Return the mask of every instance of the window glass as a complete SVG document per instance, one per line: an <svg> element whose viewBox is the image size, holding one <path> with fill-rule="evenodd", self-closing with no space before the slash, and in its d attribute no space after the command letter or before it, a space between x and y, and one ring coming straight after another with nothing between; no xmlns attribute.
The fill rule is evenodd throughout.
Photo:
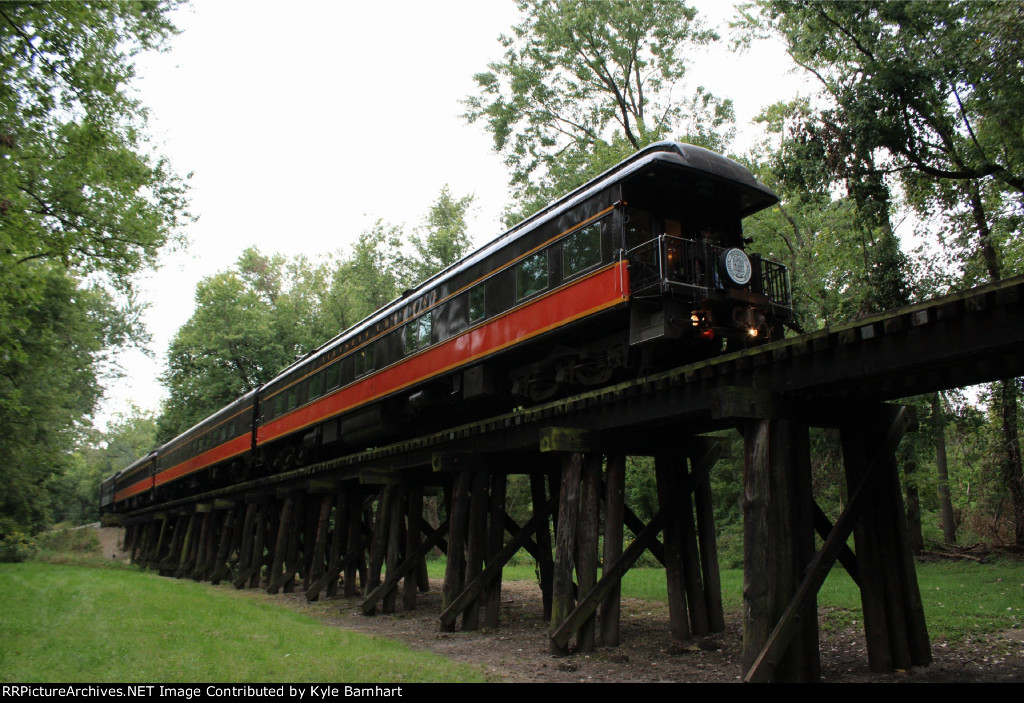
<svg viewBox="0 0 1024 703"><path fill-rule="evenodd" d="M469 318L469 322L475 322L485 317L485 285L481 284L472 288L469 292L469 306L468 310Z"/></svg>
<svg viewBox="0 0 1024 703"><path fill-rule="evenodd" d="M600 223L594 223L569 235L563 242L563 277L568 278L575 275L600 263L601 259L601 250Z"/></svg>
<svg viewBox="0 0 1024 703"><path fill-rule="evenodd" d="M340 386L340 381L341 363L338 362L333 364L326 369L326 390L332 390Z"/></svg>
<svg viewBox="0 0 1024 703"><path fill-rule="evenodd" d="M365 375L374 369L374 345L370 344L356 352L355 365L355 375L358 377Z"/></svg>
<svg viewBox="0 0 1024 703"><path fill-rule="evenodd" d="M406 324L405 329L405 348L407 352L415 351L423 348L429 345L431 340L432 320L430 313L421 316Z"/></svg>
<svg viewBox="0 0 1024 703"><path fill-rule="evenodd" d="M650 214L637 210L627 209L626 213L625 230L625 239L627 248L633 248L648 241L654 237L654 230L653 221Z"/></svg>
<svg viewBox="0 0 1024 703"><path fill-rule="evenodd" d="M527 258L518 264L516 268L517 300L524 299L548 288L548 251L544 250Z"/></svg>

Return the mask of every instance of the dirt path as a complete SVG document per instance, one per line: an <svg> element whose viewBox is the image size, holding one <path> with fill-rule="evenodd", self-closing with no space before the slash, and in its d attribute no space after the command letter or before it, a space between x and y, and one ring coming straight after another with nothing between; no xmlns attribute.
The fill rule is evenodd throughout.
<svg viewBox="0 0 1024 703"><path fill-rule="evenodd" d="M547 652L547 623L542 620L539 588L532 582L511 582L503 585L501 627L496 631L439 633L437 615L440 611L440 582L432 582L430 593L420 595L416 611L368 617L361 614L358 598L326 600L311 604L300 594L272 596L253 594L306 613L329 624L404 642L412 648L430 651L461 662L480 665L494 680L508 682L737 682L741 679L742 629L738 614L728 615L726 632L683 644L674 643L668 633L667 606L625 599L623 605L621 646L614 648L601 648L590 654L556 658ZM953 646L933 642L933 665L890 674L875 674L867 670L867 657L861 631L853 630L821 634L822 679L827 682L1024 682L1024 631L1013 630Z"/></svg>
<svg viewBox="0 0 1024 703"><path fill-rule="evenodd" d="M590 654L556 658L548 653L547 635L548 623L543 620L539 589L534 582L519 581L503 583L501 625L497 631L440 633L436 616L440 611L440 581L433 581L429 592L418 596L416 610L389 615L362 616L359 598L335 598L309 604L301 593L270 596L259 590L235 591L229 586L219 586L245 597L259 599L303 612L329 625L400 641L412 648L429 651L462 662L481 666L493 680L514 683L543 682L636 682L738 682L742 675L742 630L739 613L727 614L727 627L723 633L681 644L673 642L668 632L667 604L623 599L620 647L601 648ZM822 680L828 682L1024 682L1024 630L1011 630L951 645L933 641L933 665L882 675L869 672L862 630L851 628L844 631L821 633ZM100 542L104 557L126 561L128 555L120 549L120 529L100 529Z"/></svg>

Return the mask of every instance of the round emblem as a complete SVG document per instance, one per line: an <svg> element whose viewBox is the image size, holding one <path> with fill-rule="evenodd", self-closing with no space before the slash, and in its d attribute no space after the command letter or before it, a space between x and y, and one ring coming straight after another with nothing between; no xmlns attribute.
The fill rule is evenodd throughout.
<svg viewBox="0 0 1024 703"><path fill-rule="evenodd" d="M752 266L749 258L741 249L735 248L730 248L725 251L722 256L722 262L725 273L731 282L739 286L744 286L750 282L752 274Z"/></svg>

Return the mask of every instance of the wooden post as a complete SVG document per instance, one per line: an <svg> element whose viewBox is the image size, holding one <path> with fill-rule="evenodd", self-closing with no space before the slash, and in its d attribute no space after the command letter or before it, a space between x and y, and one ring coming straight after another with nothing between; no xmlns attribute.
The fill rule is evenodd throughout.
<svg viewBox="0 0 1024 703"><path fill-rule="evenodd" d="M913 421L912 414L908 408L896 408L884 437L878 445L871 448L870 461L865 462L863 474L847 498L847 504L826 537L820 550L815 552L797 589L761 651L743 678L749 682L767 682L803 624L802 610L818 591L824 582L830 568L845 550L845 544L858 522L862 520L866 504L873 499L878 476L882 473L885 464L890 461L903 434ZM880 413L876 410L882 418L888 414L883 408Z"/></svg>
<svg viewBox="0 0 1024 703"><path fill-rule="evenodd" d="M217 585L227 570L227 563L238 511L238 507L231 507L224 511L224 516L221 528L219 541L210 575L211 584Z"/></svg>
<svg viewBox="0 0 1024 703"><path fill-rule="evenodd" d="M682 550L685 586L690 620L691 633L697 636L706 636L710 631L707 609L707 604L702 576L701 559L698 551L697 536L691 490L682 490L686 473L686 458L680 457L677 475L672 480L679 487L676 491L679 518L682 535Z"/></svg>
<svg viewBox="0 0 1024 703"><path fill-rule="evenodd" d="M471 582L482 572L486 547L489 474L488 470L478 470L473 473L467 540L466 564L464 584ZM463 630L470 631L479 629L479 621L481 600L476 597L463 613Z"/></svg>
<svg viewBox="0 0 1024 703"><path fill-rule="evenodd" d="M606 474L604 541L602 578L607 575L609 567L617 561L622 555L624 533L625 457L622 453L607 456ZM619 646L620 632L621 582L616 582L602 602L600 610L600 642L602 646L610 647Z"/></svg>
<svg viewBox="0 0 1024 703"><path fill-rule="evenodd" d="M156 544L154 548L152 557L154 561L160 561L160 557L162 553L169 526L169 519L165 516L156 518L160 520L160 529Z"/></svg>
<svg viewBox="0 0 1024 703"><path fill-rule="evenodd" d="M250 572L248 588L259 588L261 580L261 572L266 559L265 550L267 541L272 529L272 512L276 506L271 502L266 502L259 505L257 511L257 517L250 561Z"/></svg>
<svg viewBox="0 0 1024 703"><path fill-rule="evenodd" d="M576 540L576 534L579 512L580 480L582 471L583 455L579 452L568 452L563 459L563 471L560 491L553 576L551 624L550 631L554 632L573 609L573 582L572 578L574 562L573 556ZM553 655L568 655L568 645L562 646L550 640L550 650Z"/></svg>
<svg viewBox="0 0 1024 703"><path fill-rule="evenodd" d="M402 484L395 487L391 497L392 503L390 508L388 532L386 563L386 571L388 576L393 575L398 568L401 559L401 550L403 542L402 526L403 522L403 508L405 488ZM382 613L391 614L395 612L397 594L395 589L391 589L382 600Z"/></svg>
<svg viewBox="0 0 1024 703"><path fill-rule="evenodd" d="M293 522L292 517L295 501L294 497L289 496L284 499L281 509L271 565L268 575L268 581L267 594L276 594L280 588L281 575L287 553L289 532Z"/></svg>
<svg viewBox="0 0 1024 703"><path fill-rule="evenodd" d="M418 552L422 542L423 508L423 487L417 483L411 483L407 488L407 523L405 553L407 559ZM414 610L416 606L416 599L419 574L419 564L412 573L406 575L403 582L403 608L408 611ZM417 560L423 562L422 556Z"/></svg>
<svg viewBox="0 0 1024 703"><path fill-rule="evenodd" d="M600 496L602 455L598 453L589 453L584 455L580 491L580 509L577 534L577 579L580 599L585 598L597 583L598 552L600 517ZM594 651L596 644L596 612L581 624L577 637L577 651L583 653Z"/></svg>
<svg viewBox="0 0 1024 703"><path fill-rule="evenodd" d="M810 488L809 440L807 427L784 420L748 420L745 427L744 483L744 669L750 669L797 591L813 553L813 501ZM798 610L798 629L790 645L775 664L774 681L817 681L820 675L816 602L815 594L809 594Z"/></svg>
<svg viewBox="0 0 1024 703"><path fill-rule="evenodd" d="M330 575L326 588L326 595L331 598L336 596L338 591L340 570L339 566L347 540L348 518L348 504L346 491L342 489L337 492L335 501L334 522L328 560L328 571Z"/></svg>
<svg viewBox="0 0 1024 703"><path fill-rule="evenodd" d="M696 512L698 538L707 614L708 626L712 632L720 632L725 630L724 611L722 598L712 494L708 472L722 454L722 444L718 439L700 443L692 448L690 459L691 468L690 474L694 487L694 500Z"/></svg>
<svg viewBox="0 0 1024 703"><path fill-rule="evenodd" d="M497 561L504 545L507 474L495 470L491 475L490 498L490 508L488 528L488 541L486 558L488 568ZM484 621L484 628L495 629L499 626L502 578L502 572L499 566L497 575L485 589L483 599L485 604Z"/></svg>
<svg viewBox="0 0 1024 703"><path fill-rule="evenodd" d="M543 618L551 621L552 613L552 596L553 574L552 547L551 534L546 519L537 531L535 539L538 553L537 560L542 596ZM530 477L532 505L535 513L539 510L544 510L548 503L548 497L545 485L545 474L533 472ZM551 493L556 493L556 484L552 484Z"/></svg>
<svg viewBox="0 0 1024 703"><path fill-rule="evenodd" d="M209 559L210 545L213 530L214 514L212 510L208 509L204 512L201 524L200 535L197 543L196 556L191 575L192 580L197 581L201 580L206 570Z"/></svg>
<svg viewBox="0 0 1024 703"><path fill-rule="evenodd" d="M193 536L197 520L197 513L193 512L189 515L188 525L183 540L179 560L178 568L175 575L180 578L184 575L189 563L189 559L194 540Z"/></svg>
<svg viewBox="0 0 1024 703"><path fill-rule="evenodd" d="M683 554L683 531L678 499L679 485L676 462L671 456L658 456L654 459L660 510L667 517L663 531L668 602L669 606L670 630L673 638L680 641L690 638L689 618L686 599Z"/></svg>
<svg viewBox="0 0 1024 703"><path fill-rule="evenodd" d="M931 662L930 648L905 520L894 451L882 458L862 514L854 529L869 666L874 671L888 671ZM843 426L841 434L847 479L852 490L866 472L871 454L882 442L893 419L895 409L883 414L873 408L866 409L859 424Z"/></svg>
<svg viewBox="0 0 1024 703"><path fill-rule="evenodd" d="M324 573L327 567L326 560L327 545L329 540L329 525L330 515L334 499L332 495L326 494L321 497L320 509L316 525L315 537L309 569L307 588L313 583L318 581ZM307 600L316 600L319 596L319 590L311 598L307 589Z"/></svg>
<svg viewBox="0 0 1024 703"><path fill-rule="evenodd" d="M374 520L373 533L371 537L370 555L368 569L367 583L364 587L364 592L368 593L379 586L387 547L387 532L390 524L389 513L392 507L392 499L395 489L394 485L387 485L382 490L377 499L377 509ZM375 610L368 612L364 610L364 614L374 614Z"/></svg>
<svg viewBox="0 0 1024 703"><path fill-rule="evenodd" d="M258 521L258 506L254 503L249 503L246 508L242 529L241 541L239 545L239 573L232 585L239 589L245 585L245 575L248 571L251 562L254 534Z"/></svg>
<svg viewBox="0 0 1024 703"><path fill-rule="evenodd" d="M344 596L349 597L356 595L359 591L356 583L358 574L363 574L361 585L367 593L365 578L365 561L362 554L362 499L358 487L353 487L348 496L348 517L349 521L347 533L346 557L348 561L344 571ZM359 555L355 556L358 550Z"/></svg>
<svg viewBox="0 0 1024 703"><path fill-rule="evenodd" d="M469 518L469 490L472 477L469 470L462 470L457 475L451 492L449 533L445 579L442 591L442 611L446 609L458 596L462 592L465 558L465 549L466 535ZM455 630L455 621L449 623L442 623L441 630L451 632Z"/></svg>

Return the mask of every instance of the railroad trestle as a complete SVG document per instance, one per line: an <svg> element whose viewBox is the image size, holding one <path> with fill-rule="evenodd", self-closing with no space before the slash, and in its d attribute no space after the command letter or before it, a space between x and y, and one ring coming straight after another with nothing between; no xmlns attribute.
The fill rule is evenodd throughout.
<svg viewBox="0 0 1024 703"><path fill-rule="evenodd" d="M820 677L816 594L830 568L839 561L861 588L869 667L880 672L930 663L930 645L906 529L896 459L900 439L916 425L911 409L887 402L910 395L1024 375L1024 279L1018 278L509 413L117 516L134 562L172 576L288 592L303 588L307 599L360 594L366 615L416 608L416 594L428 588L425 557L436 548L447 554L439 627L445 630L499 627L502 568L522 548L536 559L552 653L564 654L619 644L619 580L645 551L665 566L671 632L678 639L707 635L724 627L709 473L724 451L723 430L738 429L743 439L744 591L744 666L746 680L814 681ZM811 427L837 428L842 446L847 498L843 512L830 519L818 505L811 489ZM659 509L645 525L626 504L625 465L627 456L653 456ZM534 508L528 520L516 522L505 507L510 475L526 476Z"/></svg>

